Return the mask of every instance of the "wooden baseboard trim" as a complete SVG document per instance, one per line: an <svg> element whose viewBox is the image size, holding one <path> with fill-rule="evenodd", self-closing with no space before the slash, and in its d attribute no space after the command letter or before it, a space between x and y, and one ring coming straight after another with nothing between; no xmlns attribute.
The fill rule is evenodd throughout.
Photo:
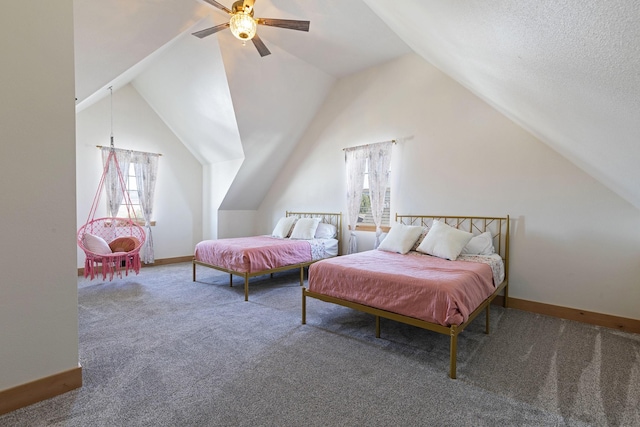
<svg viewBox="0 0 640 427"><path fill-rule="evenodd" d="M157 266L178 263L187 262L191 262L193 259L193 255L186 256L177 257L161 259L156 259L153 264L146 264L142 263L142 268L152 267ZM78 268L78 276L84 276L84 268Z"/></svg>
<svg viewBox="0 0 640 427"><path fill-rule="evenodd" d="M65 393L82 386L82 369L79 365L78 367L8 389L0 391L0 415L2 415L15 410Z"/></svg>
<svg viewBox="0 0 640 427"><path fill-rule="evenodd" d="M189 256L185 256L169 258L155 260L154 264L144 264L141 266L146 267L150 267L170 264L186 262L191 262L195 256L191 255L187 255Z"/></svg>
<svg viewBox="0 0 640 427"><path fill-rule="evenodd" d="M576 309L553 305L514 298L509 297L509 308L512 308L549 316L572 320L594 325L615 329L626 332L636 333L640 333L640 320L616 316ZM493 304L503 305L503 297L499 296L494 299Z"/></svg>

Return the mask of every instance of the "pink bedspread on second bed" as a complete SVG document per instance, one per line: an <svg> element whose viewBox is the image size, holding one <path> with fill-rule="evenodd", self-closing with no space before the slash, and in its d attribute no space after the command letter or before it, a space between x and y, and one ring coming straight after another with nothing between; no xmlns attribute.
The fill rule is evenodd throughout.
<svg viewBox="0 0 640 427"><path fill-rule="evenodd" d="M309 271L308 289L314 292L416 318L445 326L458 325L466 321L471 313L495 290L491 268L487 264L461 261L451 261L412 252L404 255L376 250L364 252L323 260L311 265Z"/></svg>
<svg viewBox="0 0 640 427"><path fill-rule="evenodd" d="M304 240L277 239L270 236L253 236L251 237L229 238L214 240L206 240L198 243L195 248L195 259L208 264L243 273L253 273L296 264L308 262L312 260L310 243Z"/></svg>

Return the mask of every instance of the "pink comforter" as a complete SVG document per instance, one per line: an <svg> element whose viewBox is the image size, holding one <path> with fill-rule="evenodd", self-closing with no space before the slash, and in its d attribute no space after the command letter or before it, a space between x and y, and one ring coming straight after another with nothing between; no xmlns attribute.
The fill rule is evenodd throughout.
<svg viewBox="0 0 640 427"><path fill-rule="evenodd" d="M309 290L315 292L435 323L445 326L458 325L466 321L471 313L495 290L491 268L487 264L461 261L451 261L411 252L405 255L375 250L320 261L310 266L308 285Z"/></svg>
<svg viewBox="0 0 640 427"><path fill-rule="evenodd" d="M296 264L308 262L312 260L310 243L303 240L277 239L269 236L254 236L252 237L230 238L215 240L206 240L197 244L195 250L195 259L208 264L243 273L253 273Z"/></svg>

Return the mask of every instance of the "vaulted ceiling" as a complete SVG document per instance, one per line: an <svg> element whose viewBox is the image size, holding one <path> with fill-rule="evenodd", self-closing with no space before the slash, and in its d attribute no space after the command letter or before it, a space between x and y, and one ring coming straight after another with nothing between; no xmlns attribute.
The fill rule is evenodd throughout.
<svg viewBox="0 0 640 427"><path fill-rule="evenodd" d="M635 206L640 209L640 27L640 3L635 0L541 0L536 2L467 0L256 0L255 17L310 20L309 33L261 26L257 32L273 54L261 58L250 42L245 47L226 30L201 40L190 33L227 21L227 14L200 0L74 0L77 110L82 110L108 94L106 87L118 88L131 83L192 153L205 165L236 161L240 166L221 206L228 209L255 209L332 86L335 80L414 51ZM233 0L219 0L229 8Z"/></svg>

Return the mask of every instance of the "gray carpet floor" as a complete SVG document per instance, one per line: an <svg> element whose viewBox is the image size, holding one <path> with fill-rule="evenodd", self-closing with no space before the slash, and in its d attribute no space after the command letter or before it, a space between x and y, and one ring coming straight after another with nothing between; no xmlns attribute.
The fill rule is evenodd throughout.
<svg viewBox="0 0 640 427"><path fill-rule="evenodd" d="M0 426L468 426L640 426L640 335L492 306L492 334L485 335L483 315L458 337L458 380L448 378L449 337L382 319L382 337L376 339L373 316L308 298L307 325L301 325L301 292L298 272L253 278L250 283L250 302L244 302L242 280L235 277L233 287L228 286L229 275L198 266L198 282L191 281L191 263L144 268L139 275L109 282L78 280L79 294L80 358L84 387L0 417Z"/></svg>

